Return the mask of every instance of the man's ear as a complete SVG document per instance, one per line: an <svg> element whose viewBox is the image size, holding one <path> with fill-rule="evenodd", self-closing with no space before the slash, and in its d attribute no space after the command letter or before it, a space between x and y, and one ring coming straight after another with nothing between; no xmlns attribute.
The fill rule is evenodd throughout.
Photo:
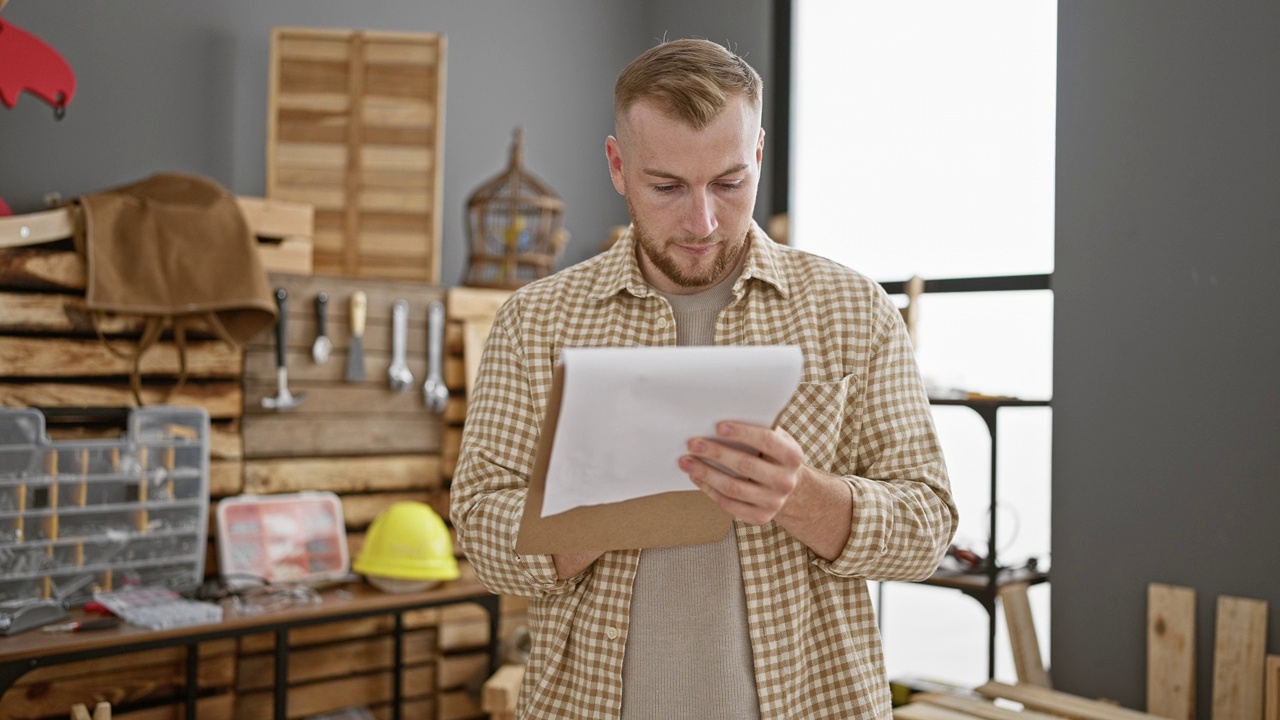
<svg viewBox="0 0 1280 720"><path fill-rule="evenodd" d="M762 127L759 132L756 151L756 160L758 169L761 166L763 158L763 151L765 136L765 131Z"/></svg>
<svg viewBox="0 0 1280 720"><path fill-rule="evenodd" d="M616 191L620 194L625 195L625 180L623 174L623 161L619 143L614 136L609 136L606 140L606 154L608 159L611 178Z"/></svg>

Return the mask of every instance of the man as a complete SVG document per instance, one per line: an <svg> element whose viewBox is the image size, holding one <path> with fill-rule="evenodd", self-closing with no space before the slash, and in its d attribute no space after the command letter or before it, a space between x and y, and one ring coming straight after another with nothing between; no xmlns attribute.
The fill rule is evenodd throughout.
<svg viewBox="0 0 1280 720"><path fill-rule="evenodd" d="M592 259L518 290L497 314L472 395L460 461L452 486L452 516L461 545L482 582L494 592L528 597L533 644L520 696L521 718L889 718L891 706L867 580L922 580L934 571L954 533L957 517L928 405L899 312L877 284L835 263L773 243L752 220L763 149L760 78L742 59L710 41L682 40L661 44L638 57L618 78L615 93L616 136L606 139L606 152L614 186L626 199L633 225L612 248ZM555 361L565 346L799 344L804 354L804 381L775 428L721 422L717 437L692 438L678 463L696 486L736 519L723 541L704 545L522 557L514 549ZM738 478L716 470L707 460L733 470ZM757 451L732 449L722 438Z"/></svg>

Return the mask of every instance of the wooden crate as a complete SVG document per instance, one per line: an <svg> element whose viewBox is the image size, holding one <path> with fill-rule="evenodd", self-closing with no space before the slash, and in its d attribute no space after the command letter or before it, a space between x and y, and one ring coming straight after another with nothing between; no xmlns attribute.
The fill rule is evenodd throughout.
<svg viewBox="0 0 1280 720"><path fill-rule="evenodd" d="M350 276L415 280L432 283L439 282L445 65L445 37L438 34L304 28L274 28L272 38L267 151L267 194L270 198L310 203L316 207L315 272Z"/></svg>

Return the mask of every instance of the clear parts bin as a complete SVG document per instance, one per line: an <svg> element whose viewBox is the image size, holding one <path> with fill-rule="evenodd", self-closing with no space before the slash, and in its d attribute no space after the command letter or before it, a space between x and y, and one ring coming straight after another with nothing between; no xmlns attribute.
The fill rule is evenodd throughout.
<svg viewBox="0 0 1280 720"><path fill-rule="evenodd" d="M209 504L208 491L209 417L203 408L154 406L131 411L125 434L118 439L49 441L42 412L28 408L0 408L0 603L37 599L58 599L77 606L91 599L94 591L107 591L134 584L165 587L181 592L195 589L203 580Z"/></svg>

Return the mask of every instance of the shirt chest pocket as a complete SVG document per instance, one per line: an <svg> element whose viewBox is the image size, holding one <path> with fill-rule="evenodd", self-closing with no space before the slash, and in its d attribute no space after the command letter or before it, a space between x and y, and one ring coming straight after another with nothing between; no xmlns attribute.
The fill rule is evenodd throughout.
<svg viewBox="0 0 1280 720"><path fill-rule="evenodd" d="M801 383L789 404L780 417L779 426L789 432L797 441L805 453L807 464L818 469L834 472L841 450L852 450L839 447L850 394L855 382L854 376L846 376L841 381Z"/></svg>

